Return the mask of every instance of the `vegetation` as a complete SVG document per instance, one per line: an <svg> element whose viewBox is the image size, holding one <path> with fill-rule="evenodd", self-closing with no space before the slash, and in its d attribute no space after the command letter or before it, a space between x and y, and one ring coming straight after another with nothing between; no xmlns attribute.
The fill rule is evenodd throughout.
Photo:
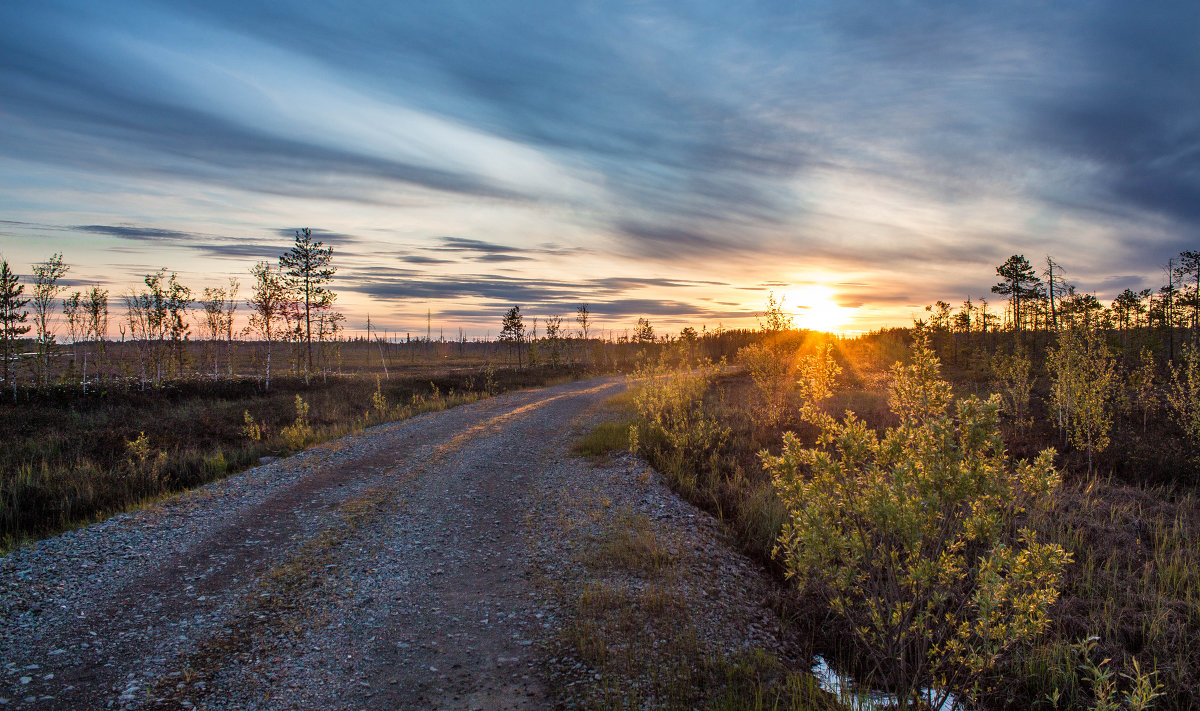
<svg viewBox="0 0 1200 711"><path fill-rule="evenodd" d="M152 389L115 386L85 394L81 386L62 386L42 391L38 399L0 402L0 416L6 423L6 446L0 449L0 549L7 549L33 539L96 520L171 493L191 488L258 463L263 456L278 456L373 425L455 405L514 388L532 386L581 372L565 368L536 370L479 370L418 374L382 380L346 375L306 384L300 375L277 377L267 392L253 379L193 379L168 381Z"/></svg>
<svg viewBox="0 0 1200 711"><path fill-rule="evenodd" d="M1059 486L1051 449L1014 468L1007 462L999 430L1000 397L965 399L949 414L953 399L949 384L939 379L939 361L924 339L917 342L911 364L895 366L889 402L900 424L880 436L851 413L839 422L818 407L832 393L830 382L838 370L828 347L805 360L801 389L807 395L801 417L818 428L816 447L806 448L792 432L784 433L781 456L762 455L787 512L776 549L788 576L821 596L852 632L872 678L887 685L906 706L923 701L930 708L940 708L952 692L970 691L977 698L985 675L1007 655L1039 636L1048 625L1047 610L1057 598L1062 569L1069 557L1056 543L1037 543L1035 531L1021 525L1028 507L1040 506Z"/></svg>
<svg viewBox="0 0 1200 711"><path fill-rule="evenodd" d="M0 544L7 548L218 477L257 462L358 428L583 371L632 370L629 413L582 441L579 451L594 456L629 446L650 459L684 496L721 516L745 548L777 574L799 658L816 653L892 692L907 707L935 706L943 697L998 708L1196 708L1200 703L1200 499L1196 497L1200 407L1200 254L1186 251L1168 265L1159 291L1125 289L1107 304L1075 289L1052 258L1040 276L1022 254L1006 259L991 290L1009 302L1000 312L980 298L932 304L914 329L891 329L850 340L797 330L772 293L758 331L685 329L677 339L657 332L646 317L619 339L593 338L588 305L578 306L573 334L556 314L544 315L542 337L515 305L504 314L498 342L395 338L345 339L334 304L332 252L303 229L280 262L253 266L249 326L236 328L239 282L203 291L195 314L192 290L164 267L125 295L119 342L109 336L108 294L97 286L63 295L68 267L59 253L34 266L26 284L0 263L0 340L4 356L6 447L0 450ZM597 568L647 566L647 577L669 569L631 522L588 563ZM578 608L600 620L599 635L636 601L598 593ZM516 351L516 370L497 370L493 364Z"/></svg>
<svg viewBox="0 0 1200 711"><path fill-rule="evenodd" d="M1174 262L1164 289L1122 292L1109 306L1067 284L1064 268L1049 259L1043 283L1021 258L1007 261L998 293L1011 299L1002 320L980 299L967 299L959 309L940 301L916 330L892 329L849 340L765 327L739 347L742 372L704 372L662 357L643 382L651 394L636 397L634 444L686 497L719 515L747 549L794 586L792 602L781 603L793 616L799 655L817 653L920 707L946 695L989 708L1195 708L1200 705L1200 511L1195 491L1197 361L1194 276ZM763 405L774 378L766 365L789 375L782 417ZM770 366L761 354L770 347L784 354L784 364ZM914 419L913 406L920 401L939 406ZM686 421L675 413L691 402ZM826 413L854 412L839 420Z"/></svg>

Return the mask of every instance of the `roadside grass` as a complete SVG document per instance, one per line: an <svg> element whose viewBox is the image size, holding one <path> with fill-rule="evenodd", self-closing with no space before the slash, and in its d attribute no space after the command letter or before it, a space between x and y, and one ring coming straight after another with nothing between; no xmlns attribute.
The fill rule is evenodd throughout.
<svg viewBox="0 0 1200 711"><path fill-rule="evenodd" d="M568 380L585 375L581 369L487 370L385 380L372 377L345 376L304 383L303 378L275 378L268 392L254 379L233 379L174 381L146 390L109 384L106 390L54 387L16 404L0 399L0 422L5 422L4 447L0 447L0 554L48 536L152 503L255 465L265 456L280 456L378 424L464 404L498 392ZM297 408L301 403L307 411L300 417Z"/></svg>
<svg viewBox="0 0 1200 711"><path fill-rule="evenodd" d="M608 421L602 422L590 429L574 443L572 452L579 456L587 457L600 462L607 462L613 452L627 451L629 447L629 429L633 422L632 417L617 421Z"/></svg>
<svg viewBox="0 0 1200 711"><path fill-rule="evenodd" d="M597 488L594 492L564 492L564 500L584 510L582 517L559 516L564 533L572 538L578 549L572 569L580 572L576 580L554 585L569 621L551 645L551 656L576 660L586 666L587 674L572 688L572 701L587 709L698 709L735 710L842 709L808 673L788 670L778 659L761 648L727 655L701 638L694 616L702 613L690 604L683 584L687 547L675 531L628 506L617 506Z"/></svg>

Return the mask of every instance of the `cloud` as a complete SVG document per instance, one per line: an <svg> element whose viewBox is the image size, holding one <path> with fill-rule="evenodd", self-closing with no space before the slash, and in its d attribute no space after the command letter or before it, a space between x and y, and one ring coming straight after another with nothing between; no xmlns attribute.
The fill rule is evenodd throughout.
<svg viewBox="0 0 1200 711"><path fill-rule="evenodd" d="M958 274L977 271L986 290L991 263L1035 247L1078 263L1079 279L1099 283L1104 271L1153 270L1172 253L1192 245L1200 219L1200 16L1187 2L1142 7L1112 0L1068 6L1026 2L1001 7L942 2L916 7L857 3L733 5L718 3L521 4L413 2L358 6L193 0L165 5L123 0L103 4L66 0L56 4L26 4L0 27L0 91L6 102L0 122L0 190L25 186L24 166L40 167L39 179L65 196L102 202L114 193L127 203L81 211L84 232L214 256L268 258L266 238L249 243L167 229L174 216L154 214L139 190L195 194L196 211L234 204L248 213L279 196L354 211L355 219L325 221L320 238L339 247L368 243L356 234L364 219L407 219L387 206L415 207L432 230L471 235L438 237L426 248L406 246L399 262L412 265L491 264L520 269L594 253L598 265L630 257L649 274L692 265L780 289L787 281L761 281L769 270L853 272L853 282L901 270L920 286L902 289L917 299L961 287ZM456 285L477 298L552 298L569 286L550 281L504 282L498 277ZM24 200L13 221L66 208L41 197ZM387 281L377 287L397 294L442 293L437 282L406 286ZM593 282L568 287L618 298L623 286ZM271 227L263 235L290 239L295 229ZM204 200L218 188L228 201Z"/></svg>
<svg viewBox="0 0 1200 711"><path fill-rule="evenodd" d="M455 263L454 260L441 259L420 255L406 255L398 258L403 262L422 265L429 265L448 264Z"/></svg>
<svg viewBox="0 0 1200 711"><path fill-rule="evenodd" d="M193 240L198 236L192 233L148 227L103 225L78 225L69 228L75 231L112 236L132 240L149 240L153 241L166 240Z"/></svg>

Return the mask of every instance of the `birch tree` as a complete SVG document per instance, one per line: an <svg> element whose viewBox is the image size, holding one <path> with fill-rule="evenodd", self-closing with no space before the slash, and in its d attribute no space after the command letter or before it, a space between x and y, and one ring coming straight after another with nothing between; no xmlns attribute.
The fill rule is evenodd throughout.
<svg viewBox="0 0 1200 711"><path fill-rule="evenodd" d="M250 326L266 341L266 372L265 389L269 390L271 375L271 363L273 342L278 338L279 321L291 297L291 293L285 280L278 269L274 268L267 262L263 261L251 268L251 274L254 279L252 295L248 302L253 311L250 317Z"/></svg>
<svg viewBox="0 0 1200 711"><path fill-rule="evenodd" d="M39 384L45 386L49 379L49 358L55 346L55 337L50 320L50 314L58 294L67 287L59 283L71 268L63 262L62 253L54 253L44 262L32 265L34 281L31 301L35 325Z"/></svg>

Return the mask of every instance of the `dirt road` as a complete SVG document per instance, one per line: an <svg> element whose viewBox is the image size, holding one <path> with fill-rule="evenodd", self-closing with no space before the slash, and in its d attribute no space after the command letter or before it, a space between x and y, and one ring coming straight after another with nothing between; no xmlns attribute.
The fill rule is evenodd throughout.
<svg viewBox="0 0 1200 711"><path fill-rule="evenodd" d="M534 640L549 626L530 575L527 515L539 510L538 495L564 468L584 466L566 455L572 418L624 387L620 379L601 379L515 393L373 429L228 478L158 505L50 539L0 559L0 699L6 708L537 708L548 698L534 666Z"/></svg>

